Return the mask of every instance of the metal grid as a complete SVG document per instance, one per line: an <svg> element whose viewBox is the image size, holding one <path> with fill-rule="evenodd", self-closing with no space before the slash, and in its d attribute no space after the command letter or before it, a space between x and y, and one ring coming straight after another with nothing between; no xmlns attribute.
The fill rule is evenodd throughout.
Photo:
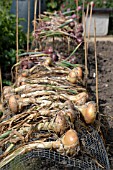
<svg viewBox="0 0 113 170"><path fill-rule="evenodd" d="M65 156L62 155L57 152L46 149L43 149L33 150L23 155L20 155L17 157L12 161L1 169L2 170L14 170L13 166L14 167L18 167L14 169L16 170L18 169L25 170L37 170L41 169L39 167L40 161L41 161L45 162L45 166L46 166L46 161L44 160L48 160L52 161L52 164L54 161L54 167L55 165L56 164L63 165L73 168L71 169L82 170L102 170L102 169L106 170L110 170L109 162L107 153L104 146L103 142L100 136L96 130L93 129L95 128L90 127L91 131L92 132L88 132L86 129L82 129L82 134L78 134L80 135L81 149L84 151L79 155L74 158L72 158Z"/></svg>

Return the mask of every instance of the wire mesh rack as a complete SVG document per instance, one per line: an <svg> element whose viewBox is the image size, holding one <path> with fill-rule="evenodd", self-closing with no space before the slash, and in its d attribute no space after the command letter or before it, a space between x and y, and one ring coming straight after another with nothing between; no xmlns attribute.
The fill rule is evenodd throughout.
<svg viewBox="0 0 113 170"><path fill-rule="evenodd" d="M110 170L110 167L107 153L102 139L98 132L92 127L90 127L91 131L92 132L88 132L86 129L82 129L82 133L80 134L81 152L80 154L73 158L62 155L59 153L58 152L47 149L39 149L33 150L22 155L17 156L16 158L2 168L1 170L20 170L18 169L25 170L37 170L41 169L41 165L43 167L47 167L49 163L49 170L51 166L55 168L55 166L56 164L63 167L63 166L70 167L72 168L70 169L83 170L102 170L102 169L106 170ZM43 165L41 163L42 161ZM51 161L52 163L52 164L50 163Z"/></svg>

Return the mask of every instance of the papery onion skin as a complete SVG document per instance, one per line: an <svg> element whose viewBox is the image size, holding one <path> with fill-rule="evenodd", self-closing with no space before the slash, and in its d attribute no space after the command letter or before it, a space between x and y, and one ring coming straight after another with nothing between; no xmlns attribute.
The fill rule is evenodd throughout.
<svg viewBox="0 0 113 170"><path fill-rule="evenodd" d="M78 81L77 80L76 73L73 71L71 71L68 76L67 79L68 81L74 84Z"/></svg>
<svg viewBox="0 0 113 170"><path fill-rule="evenodd" d="M74 106L75 105L79 105L77 106L82 105L84 105L86 102L88 98L88 93L86 92L82 92L76 95L71 96L69 99L72 101L73 101Z"/></svg>
<svg viewBox="0 0 113 170"><path fill-rule="evenodd" d="M67 131L63 137L62 142L63 144L68 146L72 146L79 143L79 139L76 131L72 129L71 129Z"/></svg>
<svg viewBox="0 0 113 170"><path fill-rule="evenodd" d="M57 133L63 134L67 128L68 127L66 119L62 112L59 112L56 117L55 122L56 125L54 131Z"/></svg>
<svg viewBox="0 0 113 170"><path fill-rule="evenodd" d="M11 95L13 96L10 96L9 101L9 107L12 113L17 113L18 111L18 105L15 95Z"/></svg>
<svg viewBox="0 0 113 170"><path fill-rule="evenodd" d="M26 70L21 73L22 77L28 77L29 75L28 71Z"/></svg>
<svg viewBox="0 0 113 170"><path fill-rule="evenodd" d="M94 123L94 122L96 118L97 112L97 108L95 102L91 101L85 104L85 105L78 109L81 111L81 115L82 114L84 119L87 124L91 124Z"/></svg>
<svg viewBox="0 0 113 170"><path fill-rule="evenodd" d="M67 80L74 84L79 80L82 79L82 71L81 67L77 67L72 70L70 72L67 78Z"/></svg>
<svg viewBox="0 0 113 170"><path fill-rule="evenodd" d="M45 61L44 60L44 65L47 66L51 66L52 64L52 58L51 57L47 57Z"/></svg>
<svg viewBox="0 0 113 170"><path fill-rule="evenodd" d="M77 155L80 149L80 147L78 135L76 131L72 129L71 129L69 130L65 133L65 134L62 139L62 143L65 151L66 153L66 155L72 156Z"/></svg>

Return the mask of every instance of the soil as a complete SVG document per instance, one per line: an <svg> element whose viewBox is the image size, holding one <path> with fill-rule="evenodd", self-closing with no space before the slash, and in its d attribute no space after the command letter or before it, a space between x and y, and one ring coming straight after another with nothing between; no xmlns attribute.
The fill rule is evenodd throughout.
<svg viewBox="0 0 113 170"><path fill-rule="evenodd" d="M113 65L113 42L107 41L101 41L103 42L98 41L97 44L97 50L98 68L98 84L99 102L99 109L101 117L101 127L105 141L108 154L111 166L111 169L113 169L113 89L112 91L113 83L113 73L112 69ZM88 66L89 70L88 85L90 88L92 95L94 95L96 90L95 85L95 68L94 49L94 45L95 44L91 43L89 45Z"/></svg>

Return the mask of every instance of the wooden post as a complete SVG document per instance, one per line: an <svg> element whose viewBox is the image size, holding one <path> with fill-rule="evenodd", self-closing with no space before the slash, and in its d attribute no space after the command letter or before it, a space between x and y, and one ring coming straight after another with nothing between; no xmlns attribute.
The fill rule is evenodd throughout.
<svg viewBox="0 0 113 170"><path fill-rule="evenodd" d="M39 21L40 21L41 9L41 0L39 0Z"/></svg>
<svg viewBox="0 0 113 170"><path fill-rule="evenodd" d="M1 64L0 67L0 88L1 96L0 100L2 100L0 102L2 103L3 102L2 93L2 75Z"/></svg>
<svg viewBox="0 0 113 170"><path fill-rule="evenodd" d="M95 65L96 79L96 98L97 108L97 112L99 112L99 102L98 89L98 69L97 56L96 43L96 23L94 19L94 42L95 56Z"/></svg>
<svg viewBox="0 0 113 170"><path fill-rule="evenodd" d="M34 32L35 34L36 26L36 20L37 8L37 0L35 0L34 9Z"/></svg>
<svg viewBox="0 0 113 170"><path fill-rule="evenodd" d="M30 0L28 0L28 25L27 38L27 53L29 50L29 43L30 31Z"/></svg>
<svg viewBox="0 0 113 170"><path fill-rule="evenodd" d="M18 0L16 0L16 63L18 63ZM16 66L16 73L15 78L17 79L18 66L17 68Z"/></svg>

